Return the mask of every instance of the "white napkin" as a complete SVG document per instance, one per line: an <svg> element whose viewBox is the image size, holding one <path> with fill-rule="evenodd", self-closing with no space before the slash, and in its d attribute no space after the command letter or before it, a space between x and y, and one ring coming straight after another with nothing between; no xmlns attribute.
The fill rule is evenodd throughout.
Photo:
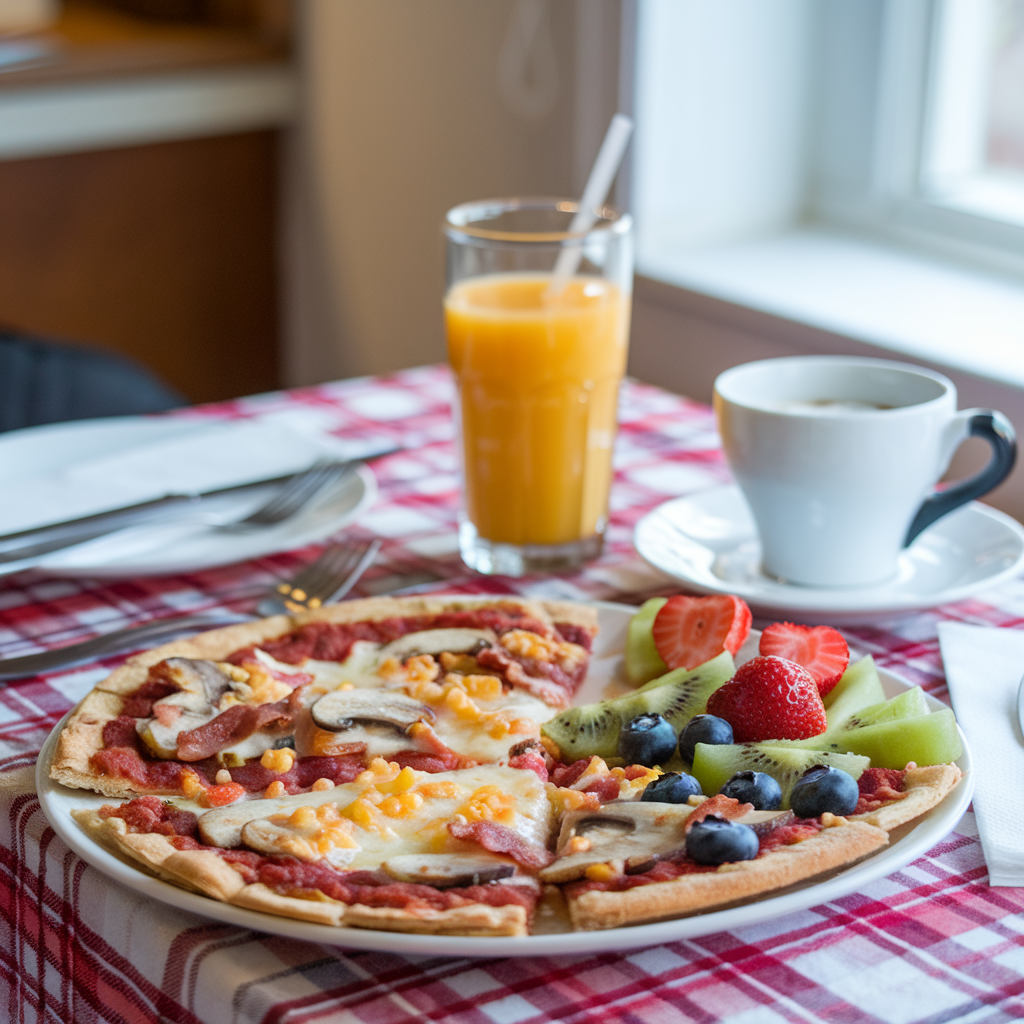
<svg viewBox="0 0 1024 1024"><path fill-rule="evenodd" d="M0 483L4 484L4 496L0 506L0 533L12 532L125 506L174 493L194 493L283 475L301 470L323 455L339 456L343 448L334 439L278 417L231 421L168 418L165 428L140 434L138 444L125 443L48 471L8 481L0 458Z"/></svg>
<svg viewBox="0 0 1024 1024"><path fill-rule="evenodd" d="M937 625L947 681L956 717L970 744L975 781L973 802L991 886L1024 886L1024 743L1017 716L1017 696L1024 670L1024 632L946 622Z"/></svg>

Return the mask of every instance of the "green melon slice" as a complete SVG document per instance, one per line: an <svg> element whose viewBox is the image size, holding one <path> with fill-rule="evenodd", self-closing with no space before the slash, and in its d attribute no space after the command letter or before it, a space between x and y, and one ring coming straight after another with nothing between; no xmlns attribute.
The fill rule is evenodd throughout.
<svg viewBox="0 0 1024 1024"><path fill-rule="evenodd" d="M909 718L892 719L874 724L851 728L817 738L823 744L815 749L850 752L870 757L872 766L880 768L902 769L911 761L921 766L951 763L962 755L963 749L953 712L947 708L940 711Z"/></svg>
<svg viewBox="0 0 1024 1024"><path fill-rule="evenodd" d="M634 686L639 686L668 672L668 667L658 653L653 637L653 623L658 612L667 602L667 598L658 597L647 600L632 618L628 626L624 660L627 677Z"/></svg>

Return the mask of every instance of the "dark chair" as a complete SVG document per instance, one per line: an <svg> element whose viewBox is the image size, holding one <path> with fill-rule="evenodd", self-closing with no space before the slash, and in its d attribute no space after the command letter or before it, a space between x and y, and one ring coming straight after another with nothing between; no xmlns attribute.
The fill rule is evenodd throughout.
<svg viewBox="0 0 1024 1024"><path fill-rule="evenodd" d="M161 412L188 404L187 400L142 366L127 358L106 352L27 336L13 330L0 328L0 431L79 419Z"/></svg>

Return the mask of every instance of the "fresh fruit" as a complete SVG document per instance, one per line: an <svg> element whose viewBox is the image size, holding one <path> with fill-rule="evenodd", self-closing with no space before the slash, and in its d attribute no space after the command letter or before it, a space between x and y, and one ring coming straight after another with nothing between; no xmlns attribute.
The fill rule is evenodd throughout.
<svg viewBox="0 0 1024 1024"><path fill-rule="evenodd" d="M817 743L800 744L804 746L830 750L842 750L869 757L872 765L879 768L902 769L911 761L921 766L950 763L960 757L963 751L953 712L947 708L940 711L911 718L897 719L831 732L819 738Z"/></svg>
<svg viewBox="0 0 1024 1024"><path fill-rule="evenodd" d="M679 734L679 754L685 761L692 762L696 743L715 744L732 744L734 740L733 729L727 721L714 715L705 714L694 716Z"/></svg>
<svg viewBox="0 0 1024 1024"><path fill-rule="evenodd" d="M829 729L838 728L855 713L868 706L885 700L885 693L872 657L869 655L850 665L836 686L824 699Z"/></svg>
<svg viewBox="0 0 1024 1024"><path fill-rule="evenodd" d="M918 686L902 692L892 698L865 707L854 713L842 726L843 730L855 729L870 725L880 724L884 722L916 717L929 714L931 710L923 690Z"/></svg>
<svg viewBox="0 0 1024 1024"><path fill-rule="evenodd" d="M650 712L636 716L622 725L618 742L618 755L627 765L634 764L652 767L665 764L675 754L677 743L677 734L670 722L660 714Z"/></svg>
<svg viewBox="0 0 1024 1024"><path fill-rule="evenodd" d="M819 765L810 769L793 786L790 796L790 806L796 816L803 818L816 818L827 812L837 815L846 815L854 813L860 796L857 781L849 774L833 766Z"/></svg>
<svg viewBox="0 0 1024 1024"><path fill-rule="evenodd" d="M542 726L542 733L558 746L561 760L568 763L584 757L598 756L606 759L617 756L619 735L623 723L645 713L654 712L666 718L677 732L696 714L705 712L708 696L731 677L733 669L731 656L727 655L689 671L681 669L671 672L637 691L622 697L568 709Z"/></svg>
<svg viewBox="0 0 1024 1024"><path fill-rule="evenodd" d="M721 685L732 678L736 670L735 663L730 652L723 652L716 657L692 670L680 669L673 670L651 680L639 687L639 691L647 691L679 680L697 672L706 677L720 679L717 685Z"/></svg>
<svg viewBox="0 0 1024 1024"><path fill-rule="evenodd" d="M713 815L709 816L690 828L686 837L686 851L688 856L698 863L708 865L719 865L723 863L755 859L759 850L759 840L754 830L748 826Z"/></svg>
<svg viewBox="0 0 1024 1024"><path fill-rule="evenodd" d="M837 766L856 779L870 764L870 758L853 754L807 750L792 746L760 745L754 744L716 745L698 744L695 751L692 772L706 794L716 794L738 771L751 770L767 773L778 782L782 790L782 808L789 807L789 794L794 784L811 767L821 764Z"/></svg>
<svg viewBox="0 0 1024 1024"><path fill-rule="evenodd" d="M676 803L683 804L687 802L690 796L697 796L703 794L699 782L691 775L679 772L669 772L661 776L646 786L641 795L641 801L653 802Z"/></svg>
<svg viewBox="0 0 1024 1024"><path fill-rule="evenodd" d="M751 803L755 810L775 810L781 807L782 791L778 782L767 773L750 770L737 772L722 788L721 793L742 803Z"/></svg>
<svg viewBox="0 0 1024 1024"><path fill-rule="evenodd" d="M726 650L734 656L748 636L752 620L750 609L742 599L732 595L719 595L695 597L681 595L670 598L655 616L652 629L653 642L660 657L671 668L693 668L710 660Z"/></svg>
<svg viewBox="0 0 1024 1024"><path fill-rule="evenodd" d="M708 712L730 722L737 742L757 742L782 739L791 740L807 739L825 732L827 725L826 713L815 682L808 672L794 662L775 656L761 656L753 659L740 667L731 681L716 690L708 699Z"/></svg>
<svg viewBox="0 0 1024 1024"><path fill-rule="evenodd" d="M669 668L659 655L653 639L652 630L654 620L658 612L667 603L667 598L652 598L645 602L631 619L628 626L624 659L627 678L635 686L639 686L648 681L669 672Z"/></svg>
<svg viewBox="0 0 1024 1024"><path fill-rule="evenodd" d="M759 643L759 653L766 656L773 655L795 662L808 671L815 681L822 697L829 693L839 681L849 664L849 649L845 640L837 630L827 626L808 626L779 621L769 626L763 631Z"/></svg>

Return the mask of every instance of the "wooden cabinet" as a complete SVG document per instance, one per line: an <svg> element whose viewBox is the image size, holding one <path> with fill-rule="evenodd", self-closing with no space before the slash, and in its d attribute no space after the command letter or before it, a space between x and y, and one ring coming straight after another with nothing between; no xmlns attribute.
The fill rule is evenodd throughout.
<svg viewBox="0 0 1024 1024"><path fill-rule="evenodd" d="M209 135L198 137L78 151L0 160L0 323L30 332L124 353L140 360L194 402L218 400L280 386L277 251L277 130L269 129ZM113 82L129 91L139 76L178 75L286 61L288 51L279 36L251 26L189 25L143 21L92 4L71 4L53 34L66 51L50 63L0 74L0 101L29 95L35 89Z"/></svg>

